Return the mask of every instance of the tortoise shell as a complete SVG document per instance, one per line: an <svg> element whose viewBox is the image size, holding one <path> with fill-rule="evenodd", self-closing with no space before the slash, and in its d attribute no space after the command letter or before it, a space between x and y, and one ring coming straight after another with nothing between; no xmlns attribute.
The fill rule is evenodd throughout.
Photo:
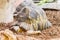
<svg viewBox="0 0 60 40"><path fill-rule="evenodd" d="M25 0L24 2L19 5L16 9L15 14L14 12L14 16L16 20L16 21L20 22L19 26L20 24L20 27L22 27L27 30L33 30L37 31L38 30L42 30L50 27L51 25L51 24L48 20L46 14L43 9L34 4L31 0Z"/></svg>

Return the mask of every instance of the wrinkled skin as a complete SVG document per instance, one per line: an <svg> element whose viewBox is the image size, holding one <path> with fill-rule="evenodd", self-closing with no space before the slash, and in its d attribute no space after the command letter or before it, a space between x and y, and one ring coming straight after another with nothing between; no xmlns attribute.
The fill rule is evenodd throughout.
<svg viewBox="0 0 60 40"><path fill-rule="evenodd" d="M24 29L29 30L37 31L38 30L42 30L50 27L51 25L51 24L48 20L44 11L42 8L40 8L34 4L31 0L26 0L20 4L17 8L15 14L16 18L17 16L16 20L19 22L21 23L19 24L21 28L22 26ZM27 26L27 24L28 24L28 25ZM25 25L26 25L26 26L25 27ZM29 27L29 25L30 25L30 26ZM26 28L27 28L28 29L26 29Z"/></svg>

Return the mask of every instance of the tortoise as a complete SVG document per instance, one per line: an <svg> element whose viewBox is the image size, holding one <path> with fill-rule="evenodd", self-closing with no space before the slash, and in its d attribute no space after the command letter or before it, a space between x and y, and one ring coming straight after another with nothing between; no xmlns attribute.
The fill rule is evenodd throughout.
<svg viewBox="0 0 60 40"><path fill-rule="evenodd" d="M50 21L48 20L46 14L43 9L34 4L32 0L26 0L23 2L17 7L15 13L14 11L14 16L15 20L19 23L15 23L20 26L21 29L21 27L26 30L39 31L37 30L41 31L41 30L49 28L51 25Z"/></svg>

